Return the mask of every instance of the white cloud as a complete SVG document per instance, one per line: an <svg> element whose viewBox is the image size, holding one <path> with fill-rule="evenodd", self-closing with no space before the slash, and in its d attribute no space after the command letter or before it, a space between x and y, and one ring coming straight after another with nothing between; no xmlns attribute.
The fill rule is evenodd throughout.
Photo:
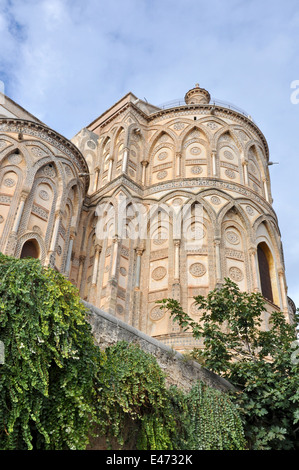
<svg viewBox="0 0 299 470"><path fill-rule="evenodd" d="M248 111L257 122L269 143L272 160L280 162L279 166L271 168L274 202L279 218L285 248L290 296L298 292L297 273L299 250L293 243L299 238L297 195L299 106L290 103L290 83L299 78L298 30L299 18L297 0L289 0L283 3L277 0L253 1L233 0L183 0L84 0L3 0L0 5L0 80L5 82L7 94L49 125L69 138L129 91L156 104L181 97L197 82L208 89L214 97L232 102Z"/></svg>

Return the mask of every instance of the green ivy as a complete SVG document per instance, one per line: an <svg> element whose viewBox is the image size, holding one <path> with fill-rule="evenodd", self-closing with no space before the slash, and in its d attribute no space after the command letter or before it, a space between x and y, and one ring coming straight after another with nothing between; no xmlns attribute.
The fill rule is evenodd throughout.
<svg viewBox="0 0 299 470"><path fill-rule="evenodd" d="M216 390L201 383L197 384L187 394L175 387L167 388L164 375L154 357L140 349L138 345L121 342L106 349L106 359L99 375L97 393L98 422L101 434L109 439L116 437L121 448L136 441L136 448L142 450L170 450L174 449L205 450L238 450L246 448L242 424L236 408L225 393ZM128 429L133 429L133 434L128 433Z"/></svg>
<svg viewBox="0 0 299 470"><path fill-rule="evenodd" d="M94 393L94 379L100 359L99 349L94 346L90 328L85 319L85 308L81 303L76 289L61 275L54 270L43 268L38 260L28 259L15 259L0 254L0 336L5 348L5 363L0 366L0 449L84 449L88 441L87 437Z"/></svg>
<svg viewBox="0 0 299 470"><path fill-rule="evenodd" d="M53 270L42 266L37 259L16 259L0 254L0 338L5 348L5 363L0 365L0 450L44 449L48 450L85 449L89 443L89 437L96 433L107 438L112 447L117 439L118 447L144 450L217 449L239 449L245 446L242 428L237 410L227 395L202 384L196 384L188 394L175 387L167 387L164 374L154 357L141 349L138 345L121 342L102 351L95 346L90 326L86 320L86 312L77 291L65 277Z"/></svg>

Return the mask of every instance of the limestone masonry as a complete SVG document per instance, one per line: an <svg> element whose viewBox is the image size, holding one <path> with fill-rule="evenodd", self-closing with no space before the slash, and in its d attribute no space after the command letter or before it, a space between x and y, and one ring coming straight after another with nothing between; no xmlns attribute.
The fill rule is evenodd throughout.
<svg viewBox="0 0 299 470"><path fill-rule="evenodd" d="M129 93L76 135L71 141L51 129L4 95L0 107L0 252L18 257L34 256L64 274L79 289L82 299L148 335L178 350L188 350L196 345L190 333L184 333L155 302L170 296L180 301L184 309L195 319L201 318L192 297L199 294L205 295L229 277L244 291L261 292L267 301L267 308L263 320L263 327L268 329L268 314L274 310L281 310L291 321L295 306L288 297L282 246L277 218L273 209L269 172L269 152L266 139L251 117L234 107L212 100L208 92L198 85L186 93L185 99L162 107L154 106Z"/></svg>

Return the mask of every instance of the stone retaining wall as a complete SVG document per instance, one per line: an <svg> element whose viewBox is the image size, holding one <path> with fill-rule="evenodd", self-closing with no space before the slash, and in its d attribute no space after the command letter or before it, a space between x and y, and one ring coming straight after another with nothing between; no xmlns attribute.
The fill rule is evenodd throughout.
<svg viewBox="0 0 299 470"><path fill-rule="evenodd" d="M92 327L92 331L97 345L103 349L120 341L126 341L130 343L137 343L144 351L153 355L166 375L166 382L169 386L174 385L183 390L189 390L196 381L200 380L210 386L219 390L225 391L232 390L233 386L229 382L204 368L194 361L187 360L182 354L175 351L169 347L109 314L103 311L89 303L83 302L88 309L88 320Z"/></svg>

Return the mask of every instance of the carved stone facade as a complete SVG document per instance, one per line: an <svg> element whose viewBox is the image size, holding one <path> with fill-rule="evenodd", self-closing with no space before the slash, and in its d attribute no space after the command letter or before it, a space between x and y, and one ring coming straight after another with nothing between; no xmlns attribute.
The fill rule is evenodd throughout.
<svg viewBox="0 0 299 470"><path fill-rule="evenodd" d="M146 103L129 93L87 127L81 130L70 142L42 124L31 120L0 117L0 251L21 257L25 246L30 252L29 242L35 244L38 256L44 264L49 264L65 274L78 288L83 299L144 332L177 349L188 349L194 346L192 337L172 322L168 313L157 308L156 301L168 297L176 298L193 318L200 318L193 297L221 285L228 276L246 291L262 292L267 299L268 310L281 309L289 319L293 310L287 296L284 261L277 218L273 209L268 165L269 153L266 139L251 118L236 110L210 102L210 94L197 85L186 93L185 102L162 109ZM268 327L268 313L264 317L264 328Z"/></svg>

